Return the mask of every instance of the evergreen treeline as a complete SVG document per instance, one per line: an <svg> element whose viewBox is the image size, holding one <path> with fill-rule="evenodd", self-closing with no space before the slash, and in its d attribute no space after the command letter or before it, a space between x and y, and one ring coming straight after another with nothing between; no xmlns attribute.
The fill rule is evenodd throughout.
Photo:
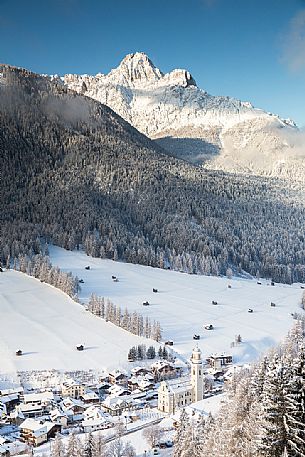
<svg viewBox="0 0 305 457"><path fill-rule="evenodd" d="M149 346L147 350L145 345L137 345L139 346L134 346L129 349L128 354L128 360L134 361L137 360L154 359L156 356L156 352L154 347L153 346Z"/></svg>
<svg viewBox="0 0 305 457"><path fill-rule="evenodd" d="M160 148L138 132L108 108L92 100L77 94L56 83L27 71L1 65L0 110L1 197L0 202L0 261L4 263L20 255L31 255L35 251L38 237L68 249L83 248L89 255L194 273L213 274L225 274L229 265L237 272L244 270L254 275L259 270L259 275L283 282L305 281L304 195L300 189L287 188L287 182L205 171L163 154Z"/></svg>
<svg viewBox="0 0 305 457"><path fill-rule="evenodd" d="M284 344L271 352L265 357L253 368L238 374L234 377L228 392L228 400L215 418L202 419L195 425L184 411L182 415L175 443L174 457L202 457L214 455L221 457L305 457L305 352L304 321L298 321Z"/></svg>
<svg viewBox="0 0 305 457"><path fill-rule="evenodd" d="M139 346L134 346L129 349L128 355L128 359L133 360L154 359L156 356L156 352L154 347L153 346L149 346L147 350L145 345L137 345ZM164 359L173 362L174 358L172 354L168 352L165 346L160 346L158 352L158 356L160 359Z"/></svg>
<svg viewBox="0 0 305 457"><path fill-rule="evenodd" d="M152 324L151 320L148 317L144 318L140 313L134 312L130 313L126 307L123 312L121 307L115 305L108 299L105 301L104 297L100 297L94 294L91 294L88 305L88 310L95 315L104 319L125 330L138 336L153 339L158 342L162 340L162 333L160 323L154 320Z"/></svg>
<svg viewBox="0 0 305 457"><path fill-rule="evenodd" d="M37 254L30 257L20 254L17 259L15 256L13 265L14 269L18 270L30 276L40 279L41 282L45 282L61 290L75 300L78 300L77 294L79 290L79 282L78 278L73 276L71 272L67 273L63 272L57 267L52 266L48 257L41 254Z"/></svg>

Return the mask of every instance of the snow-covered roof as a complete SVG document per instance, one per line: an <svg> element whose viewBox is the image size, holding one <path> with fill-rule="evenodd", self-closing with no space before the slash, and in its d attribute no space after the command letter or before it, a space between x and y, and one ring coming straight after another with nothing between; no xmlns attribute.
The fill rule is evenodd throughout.
<svg viewBox="0 0 305 457"><path fill-rule="evenodd" d="M85 406L83 402L81 400L72 398L70 397L66 397L68 398L63 399L61 403L62 407L66 409L69 409L73 407L78 407L85 408Z"/></svg>
<svg viewBox="0 0 305 457"><path fill-rule="evenodd" d="M221 406L225 401L226 399L226 395L224 394L220 394L218 395L214 395L208 398L199 401L192 404L186 408L187 412L191 413L196 412L200 414L201 415L216 414L219 410Z"/></svg>
<svg viewBox="0 0 305 457"><path fill-rule="evenodd" d="M182 393L189 390L192 390L192 386L189 377L175 379L163 381L161 382L161 386L164 382L169 392L176 394L178 393Z"/></svg>
<svg viewBox="0 0 305 457"><path fill-rule="evenodd" d="M98 395L96 393L91 391L91 392L84 393L81 397L84 401L97 400L99 399Z"/></svg>
<svg viewBox="0 0 305 457"><path fill-rule="evenodd" d="M113 397L109 396L102 402L102 406L103 405L110 408L120 407L123 404L132 404L134 401L135 400L128 395L129 396L124 395L126 396Z"/></svg>
<svg viewBox="0 0 305 457"><path fill-rule="evenodd" d="M131 373L137 375L137 373L143 371L147 373L149 373L151 370L150 369L145 367L144 367L139 366L135 367L131 369Z"/></svg>
<svg viewBox="0 0 305 457"><path fill-rule="evenodd" d="M20 403L20 404L16 406L16 410L20 411L21 412L42 411L42 406L38 404L28 404Z"/></svg>
<svg viewBox="0 0 305 457"><path fill-rule="evenodd" d="M93 427L101 425L107 424L110 422L108 417L104 416L103 416L92 419L84 419L82 422L82 426L85 427Z"/></svg>
<svg viewBox="0 0 305 457"><path fill-rule="evenodd" d="M52 420L55 420L60 417L67 417L67 415L62 411L58 408L56 408L50 411L50 416Z"/></svg>
<svg viewBox="0 0 305 457"><path fill-rule="evenodd" d="M18 400L19 396L18 394L9 394L11 395L6 395L0 396L0 402L4 403L3 404L16 400Z"/></svg>
<svg viewBox="0 0 305 457"><path fill-rule="evenodd" d="M35 436L39 436L39 435L48 433L54 426L54 423L47 421L44 422L40 421L30 418L29 418L20 424L20 428L23 429L31 430Z"/></svg>
<svg viewBox="0 0 305 457"><path fill-rule="evenodd" d="M120 396L125 395L128 391L128 389L121 386L115 385L113 385L113 386L109 388L109 392L111 396Z"/></svg>
<svg viewBox="0 0 305 457"><path fill-rule="evenodd" d="M0 395L9 395L17 393L18 394L23 392L24 390L24 388L20 386L13 388L0 389Z"/></svg>
<svg viewBox="0 0 305 457"><path fill-rule="evenodd" d="M169 367L174 368L174 365L171 363L167 361L163 360L158 360L152 364L151 367L152 369L156 369L159 370L165 367Z"/></svg>
<svg viewBox="0 0 305 457"><path fill-rule="evenodd" d="M115 378L116 379L120 377L127 377L127 376L126 372L124 372L120 370L114 370L110 372L109 371L109 376L111 376Z"/></svg>
<svg viewBox="0 0 305 457"><path fill-rule="evenodd" d="M148 380L143 379L143 380L140 381L138 385L140 389L144 389L149 387L153 385L154 385L154 383Z"/></svg>
<svg viewBox="0 0 305 457"><path fill-rule="evenodd" d="M105 416L105 414L99 407L95 406L89 406L84 412L84 419L87 419L85 420L100 418Z"/></svg>
<svg viewBox="0 0 305 457"><path fill-rule="evenodd" d="M224 353L222 353L218 352L220 353L215 353L211 354L208 358L219 358L228 357L232 357L232 354L226 353L222 352Z"/></svg>
<svg viewBox="0 0 305 457"><path fill-rule="evenodd" d="M68 387L81 386L81 383L80 382L75 380L71 378L67 380L62 384L62 387Z"/></svg>
<svg viewBox="0 0 305 457"><path fill-rule="evenodd" d="M53 400L54 400L54 396L53 392L49 391L47 391L45 392L25 394L24 395L24 403L41 402L41 403L45 402L49 402Z"/></svg>

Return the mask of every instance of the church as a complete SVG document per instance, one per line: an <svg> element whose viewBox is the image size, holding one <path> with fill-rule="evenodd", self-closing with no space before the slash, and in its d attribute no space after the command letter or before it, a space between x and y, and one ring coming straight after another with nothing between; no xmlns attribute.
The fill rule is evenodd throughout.
<svg viewBox="0 0 305 457"><path fill-rule="evenodd" d="M201 351L198 346L193 349L191 360L191 376L164 381L162 381L158 390L158 410L171 414L176 412L176 409L182 408L196 401L202 400L203 396L203 365L201 355Z"/></svg>

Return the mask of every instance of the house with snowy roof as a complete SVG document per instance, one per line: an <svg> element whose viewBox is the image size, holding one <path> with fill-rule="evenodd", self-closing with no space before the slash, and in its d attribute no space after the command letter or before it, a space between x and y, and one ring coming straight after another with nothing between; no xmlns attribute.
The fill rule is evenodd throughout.
<svg viewBox="0 0 305 457"><path fill-rule="evenodd" d="M177 367L173 364L165 360L158 360L152 364L151 367L154 377L155 380L157 381L166 379L170 379L176 377L181 374L181 368Z"/></svg>
<svg viewBox="0 0 305 457"><path fill-rule="evenodd" d="M65 413L59 408L54 408L54 409L50 411L50 417L51 421L59 424L63 427L67 427L68 423L68 415Z"/></svg>
<svg viewBox="0 0 305 457"><path fill-rule="evenodd" d="M113 426L113 421L110 415L106 413L99 408L95 406L91 406L84 411L84 418L81 423L84 433L88 433L99 430L109 428Z"/></svg>
<svg viewBox="0 0 305 457"><path fill-rule="evenodd" d="M85 393L85 386L80 383L71 379L71 380L68 381L62 384L61 388L62 396L65 397L72 397L77 399Z"/></svg>
<svg viewBox="0 0 305 457"><path fill-rule="evenodd" d="M131 369L131 371L132 375L137 377L138 376L144 376L150 374L151 374L152 370L145 367L138 366Z"/></svg>
<svg viewBox="0 0 305 457"><path fill-rule="evenodd" d="M192 351L191 364L191 373L190 377L186 377L162 381L158 390L158 408L160 411L172 414L179 408L183 408L192 403L203 399L203 365L201 355L201 351L198 346Z"/></svg>
<svg viewBox="0 0 305 457"><path fill-rule="evenodd" d="M99 403L99 397L95 392L91 391L88 391L81 395L80 398L84 403L85 404L95 404Z"/></svg>
<svg viewBox="0 0 305 457"><path fill-rule="evenodd" d="M46 442L52 437L54 437L61 429L61 425L53 423L49 421L40 421L30 418L29 418L20 424L20 437L21 441L26 442L34 446L37 446Z"/></svg>
<svg viewBox="0 0 305 457"><path fill-rule="evenodd" d="M130 396L114 397L108 396L101 404L103 409L110 414L110 415L115 416L121 415L123 411L134 409L135 407L134 399Z"/></svg>
<svg viewBox="0 0 305 457"><path fill-rule="evenodd" d="M109 395L113 397L116 397L130 395L130 391L128 390L129 389L120 385L112 385L109 389Z"/></svg>
<svg viewBox="0 0 305 457"><path fill-rule="evenodd" d="M25 403L20 403L20 404L16 406L15 411L18 415L18 412L20 416L24 418L35 418L43 416L47 411L46 411L45 407L40 404L38 404L34 403L34 404L30 403L24 404Z"/></svg>
<svg viewBox="0 0 305 457"><path fill-rule="evenodd" d="M10 393L12 394L8 394L0 396L0 419L1 417L1 412L2 410L5 414L9 414L20 401L20 398L18 393Z"/></svg>
<svg viewBox="0 0 305 457"><path fill-rule="evenodd" d="M49 391L43 391L45 392L40 392L24 394L24 398L23 403L26 404L35 404L46 405L51 403L54 402L54 396L53 392Z"/></svg>
<svg viewBox="0 0 305 457"><path fill-rule="evenodd" d="M145 376L135 376L131 377L128 381L128 388L129 388L131 392L138 390L144 392L153 389L155 384L152 376L146 378L146 374Z"/></svg>
<svg viewBox="0 0 305 457"><path fill-rule="evenodd" d="M4 388L0 389L0 396L5 395L18 394L19 397L23 397L24 389L23 387L19 386L11 388Z"/></svg>
<svg viewBox="0 0 305 457"><path fill-rule="evenodd" d="M210 367L216 370L223 370L223 368L228 366L232 364L233 358L231 354L223 353L220 354L216 353L217 354L213 354L206 359L206 361Z"/></svg>
<svg viewBox="0 0 305 457"><path fill-rule="evenodd" d="M83 413L86 408L86 405L79 399L72 398L68 397L63 399L59 406L60 406L62 412L67 416L68 420L69 423L82 420L83 418Z"/></svg>
<svg viewBox="0 0 305 457"><path fill-rule="evenodd" d="M113 370L115 371L111 371L108 376L109 377L109 381L111 384L115 384L123 386L126 386L127 384L128 377L127 374L119 370Z"/></svg>

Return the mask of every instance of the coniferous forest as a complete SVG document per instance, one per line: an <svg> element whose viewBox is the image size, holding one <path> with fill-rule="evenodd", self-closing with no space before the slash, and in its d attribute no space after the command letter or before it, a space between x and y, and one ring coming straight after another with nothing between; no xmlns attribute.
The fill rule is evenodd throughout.
<svg viewBox="0 0 305 457"><path fill-rule="evenodd" d="M281 457L290 456L301 457L305 455L305 412L304 408L305 388L305 372L304 321L299 319L283 344L273 349L267 354L255 365L236 374L228 384L227 391L227 399L217 415L198 419L189 417L184 410L180 417L179 427L176 433L174 457L203 457L213 455L221 457Z"/></svg>
<svg viewBox="0 0 305 457"><path fill-rule="evenodd" d="M0 259L3 265L12 264L20 255L30 257L40 254L45 243L53 243L70 250L82 248L90 255L199 274L225 274L229 266L236 273L246 272L286 283L296 281L305 282L304 193L299 184L251 176L240 176L204 170L169 156L160 148L105 106L69 90L60 84L27 71L1 65L3 75L0 90L1 220Z"/></svg>

